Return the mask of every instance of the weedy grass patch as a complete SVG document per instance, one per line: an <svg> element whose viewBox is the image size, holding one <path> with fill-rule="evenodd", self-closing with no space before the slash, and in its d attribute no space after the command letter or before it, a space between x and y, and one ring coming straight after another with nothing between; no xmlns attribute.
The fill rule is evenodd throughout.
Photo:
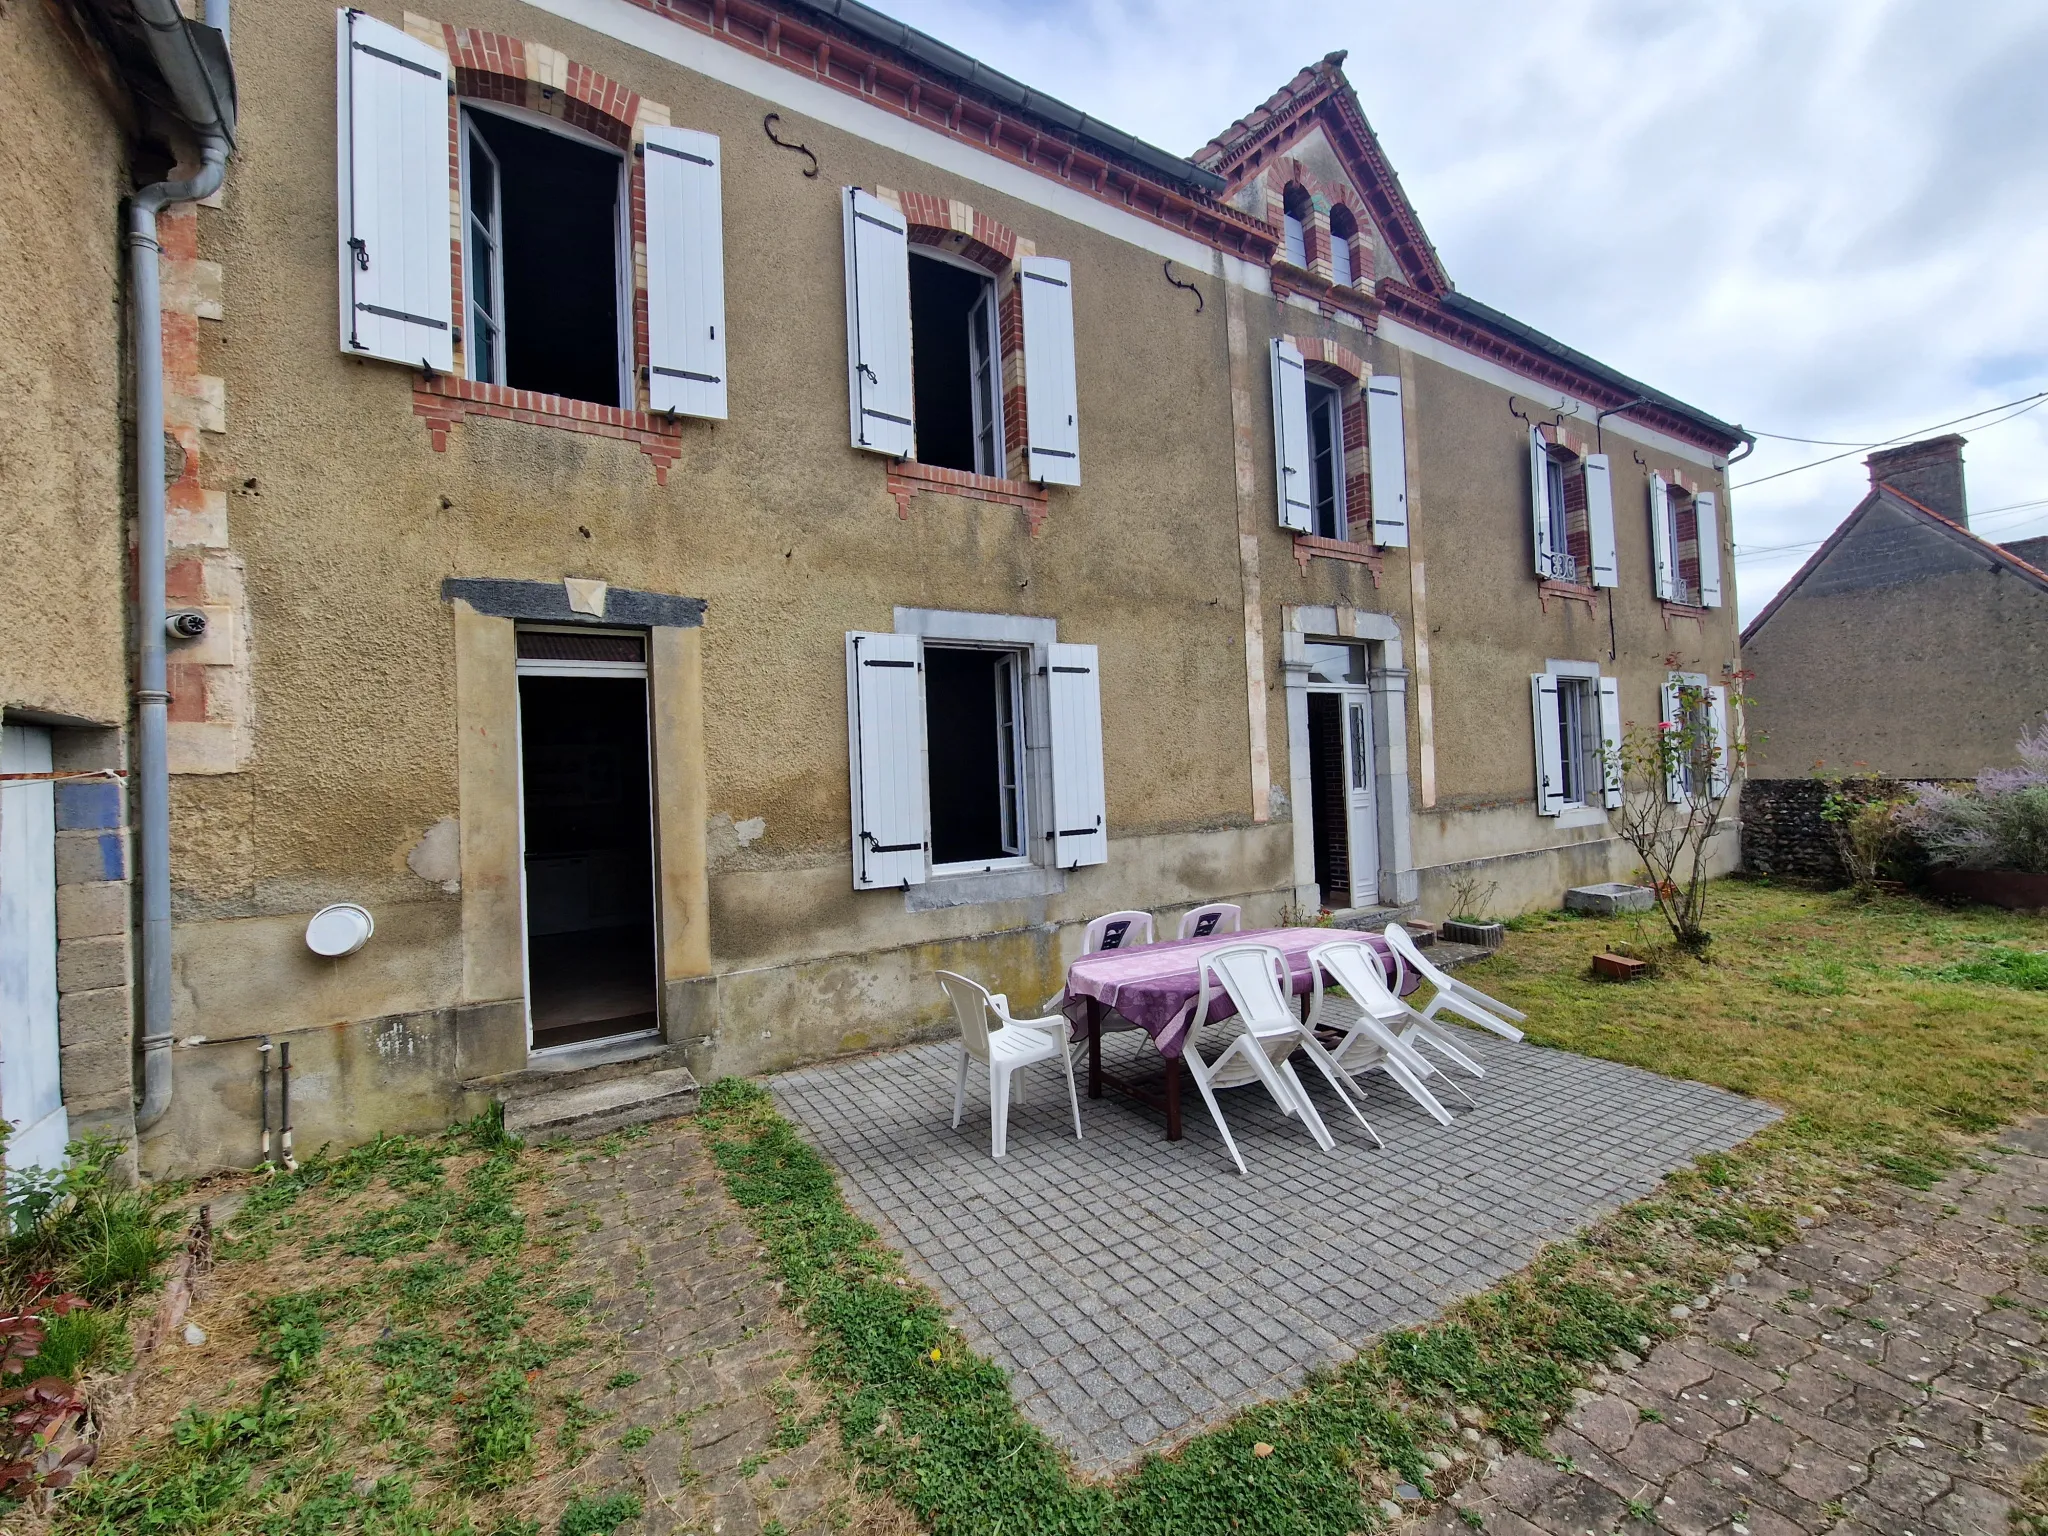
<svg viewBox="0 0 2048 1536"><path fill-rule="evenodd" d="M256 1183L222 1235L212 1291L222 1307L204 1356L176 1352L140 1384L137 1418L165 1426L124 1447L56 1506L50 1528L61 1536L531 1536L557 1513L585 1536L607 1533L639 1513L606 1491L576 1488L576 1467L589 1453L573 1434L555 1434L581 1399L550 1386L551 1371L592 1347L567 1308L551 1305L568 1242L536 1219L555 1161L507 1139L494 1115L430 1138L383 1138L336 1158L318 1157Z"/></svg>

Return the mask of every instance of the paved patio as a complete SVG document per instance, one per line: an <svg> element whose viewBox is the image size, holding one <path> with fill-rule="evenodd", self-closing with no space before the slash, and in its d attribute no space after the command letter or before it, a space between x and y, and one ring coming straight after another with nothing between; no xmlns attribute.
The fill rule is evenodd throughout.
<svg viewBox="0 0 2048 1536"><path fill-rule="evenodd" d="M1542 1245L1649 1191L1661 1176L1701 1153L1736 1144L1777 1118L1769 1107L1711 1087L1463 1030L1461 1039L1490 1072L1451 1128L1440 1127L1376 1074L1364 1109L1389 1146L1379 1151L1319 1081L1310 1086L1338 1147L1326 1156L1256 1088L1223 1096L1250 1177L1237 1176L1192 1086L1185 1095L1186 1140L1166 1143L1161 1118L1116 1097L1081 1102L1086 1140L1076 1143L1056 1067L1028 1071L1030 1101L1013 1107L1007 1159L991 1161L985 1079L971 1090L960 1130L949 1128L955 1045L950 1041L793 1072L770 1083L783 1108L841 1173L850 1200L945 1298L970 1343L1009 1369L1021 1407L1086 1471L1108 1472L1226 1418L1243 1404L1292 1392L1310 1368L1348 1358L1375 1333L1432 1318L1448 1303L1523 1267ZM1127 1032L1104 1040L1105 1066L1133 1065L1152 1048Z"/></svg>

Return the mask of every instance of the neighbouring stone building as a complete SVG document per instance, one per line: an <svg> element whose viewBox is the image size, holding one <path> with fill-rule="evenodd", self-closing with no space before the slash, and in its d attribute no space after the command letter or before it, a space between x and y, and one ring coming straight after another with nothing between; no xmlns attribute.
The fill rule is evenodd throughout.
<svg viewBox="0 0 2048 1536"><path fill-rule="evenodd" d="M465 0L433 15L275 0L235 15L236 149L218 203L164 213L167 424L178 439L167 532L168 598L208 619L169 659L172 1100L141 1146L152 1171L250 1163L257 1155L259 1043L291 1043L300 1145L439 1124L502 1093L586 1074L755 1072L913 1037L941 1021L940 966L1040 999L1098 912L1238 900L1251 924L1322 906L1355 923L1443 901L1456 874L1495 883L1502 910L1554 904L1565 885L1628 875L1634 858L1610 832L1602 744L1656 718L1674 677L1725 690L1739 669L1725 467L1744 433L1456 293L1333 55L1188 159L1152 148L858 5L776 0ZM77 15L119 18L135 0L68 0ZM119 551L111 475L94 533ZM116 614L120 576L103 569L89 589Z"/></svg>
<svg viewBox="0 0 2048 1536"><path fill-rule="evenodd" d="M1755 779L1799 778L1817 771L1914 780L1971 779L1984 769L2017 763L2013 745L2048 713L2048 571L2040 562L2045 541L2001 547L1970 532L1961 436L1947 435L1870 455L1870 491L1743 633L1743 663L1754 675L1749 685L1750 772Z"/></svg>

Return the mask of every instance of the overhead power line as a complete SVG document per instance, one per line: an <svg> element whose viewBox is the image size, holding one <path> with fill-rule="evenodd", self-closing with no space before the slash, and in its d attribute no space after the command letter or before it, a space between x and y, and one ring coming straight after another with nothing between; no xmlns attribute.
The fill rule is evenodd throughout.
<svg viewBox="0 0 2048 1536"><path fill-rule="evenodd" d="M1915 429L1875 442L1850 445L1847 451L1742 482L1729 489L1743 489L1850 457L1855 453L1899 443L1935 431L1973 421L2000 411L2012 409L2012 415L1986 423L1972 430L1982 431L2030 411L2048 399L2048 391L2042 391L1946 421ZM1821 442L1821 440L1786 439L1789 441ZM1759 432L1758 436L1773 436Z"/></svg>
<svg viewBox="0 0 2048 1536"><path fill-rule="evenodd" d="M1809 551L1817 548L1827 540L1824 538L1789 544L1753 548L1737 547L1736 560L1739 564L1772 555ZM1972 515L1971 531L1982 536L1992 520L2002 514L2025 512L2048 506L2048 497L1991 509ZM2015 527L2034 520L2034 516L2024 516L2012 521Z"/></svg>

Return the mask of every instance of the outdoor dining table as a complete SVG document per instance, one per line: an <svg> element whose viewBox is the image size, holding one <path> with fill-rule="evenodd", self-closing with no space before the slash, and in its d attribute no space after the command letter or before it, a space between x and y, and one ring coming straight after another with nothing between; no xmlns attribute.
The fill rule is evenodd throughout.
<svg viewBox="0 0 2048 1536"><path fill-rule="evenodd" d="M1077 959L1069 968L1064 1008L1077 1038L1088 1041L1088 1096L1099 1100L1105 1084L1142 1103L1164 1109L1170 1142L1182 1138L1181 1105L1182 1056L1196 1025L1192 1017L1199 990L1201 956L1235 944L1263 944L1280 952L1289 964L1291 992L1306 997L1314 988L1309 952L1324 944L1356 938L1374 950L1391 985L1400 995L1415 990L1420 980L1395 954L1382 936L1321 928L1275 928L1100 951ZM1157 1099L1140 1083L1104 1072L1101 1060L1101 1020L1110 1010L1147 1032L1165 1063L1163 1095ZM1233 1016L1236 1007L1220 989L1211 998L1208 1023Z"/></svg>

